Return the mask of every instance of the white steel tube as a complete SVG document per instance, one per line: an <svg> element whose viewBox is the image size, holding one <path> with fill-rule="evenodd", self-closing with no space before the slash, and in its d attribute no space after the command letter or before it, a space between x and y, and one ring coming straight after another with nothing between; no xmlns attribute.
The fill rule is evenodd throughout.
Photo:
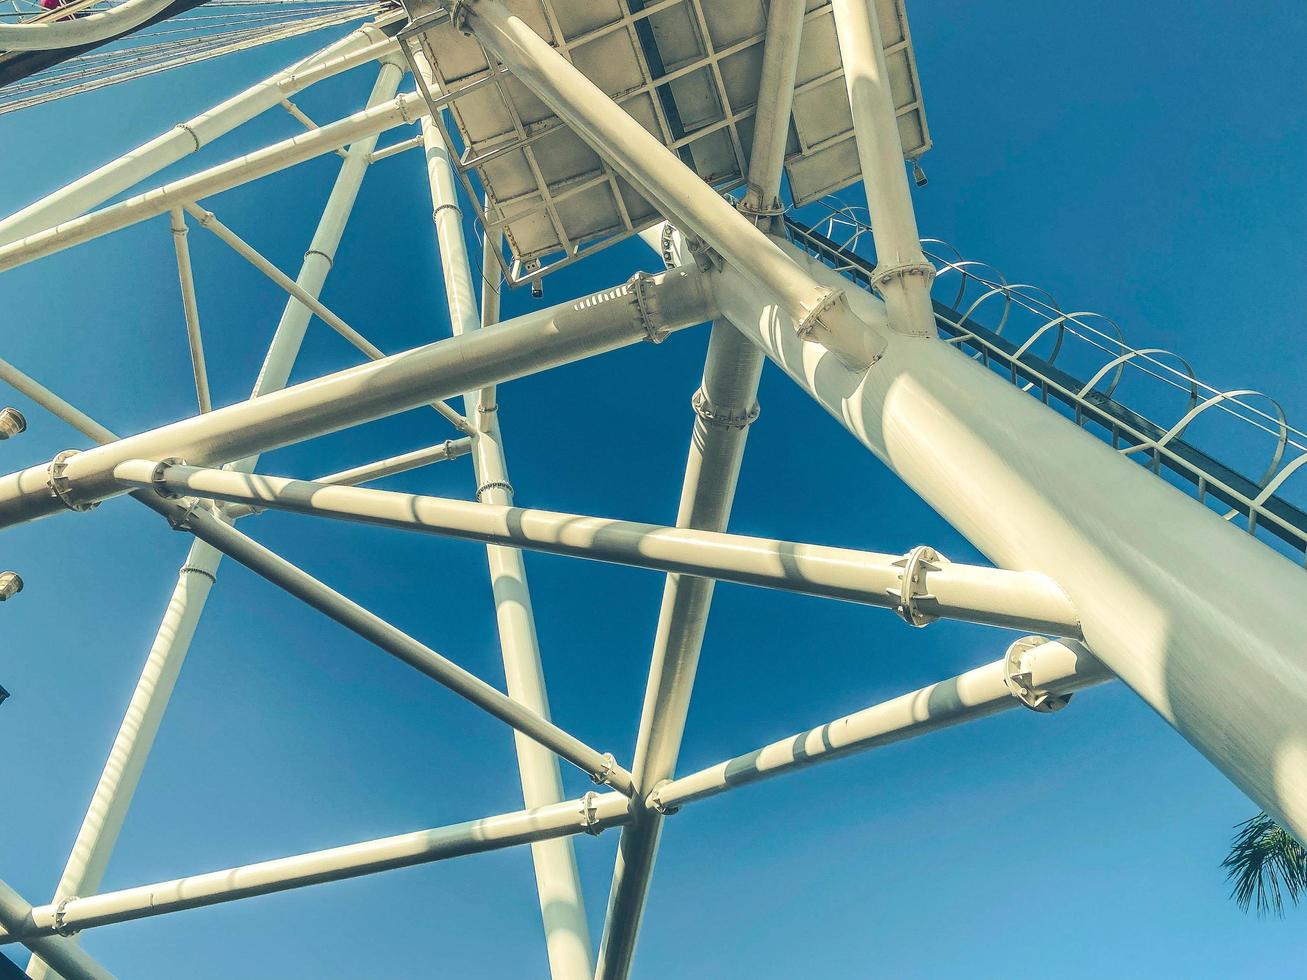
<svg viewBox="0 0 1307 980"><path fill-rule="evenodd" d="M394 127L413 123L429 112L425 101L417 93L407 93L386 104L365 110L310 132L304 133L193 175L155 188L127 200L33 234L0 247L0 271L4 271L153 217L195 200L238 186Z"/></svg>
<svg viewBox="0 0 1307 980"><path fill-rule="evenodd" d="M518 549L489 543L486 548L508 695L545 719L551 716L523 555ZM571 839L561 838L532 843L531 849L552 980L590 980L593 970L590 937L577 865ZM422 124L433 213L452 330L456 336L472 334L482 328L457 196L454 165L433 121L427 117ZM513 497L498 419L495 388L464 393L464 411L472 428L472 453L478 500L511 507ZM519 732L515 734L515 748L525 807L538 808L565 800L557 756ZM494 329L492 319L484 328Z"/></svg>
<svg viewBox="0 0 1307 980"><path fill-rule="evenodd" d="M191 643L223 555L203 541L193 541L178 578L55 893L54 901L98 890ZM320 293L367 167L367 158L376 141L375 134L350 145L337 176L296 282L314 297ZM284 387L304 338L309 318L308 309L293 299L285 307L252 393L254 398ZM369 97L368 106L392 99L404 73L396 64L383 64ZM47 967L35 956L27 967L31 980L45 980ZM101 444L119 438L106 430L100 434L83 426L81 430ZM258 457L238 461L236 468L253 469Z"/></svg>
<svg viewBox="0 0 1307 980"><path fill-rule="evenodd" d="M205 362L198 310L187 238L188 230L183 212L177 207L171 210L171 226L176 256L180 288L185 322L199 409L201 413L210 411L212 407Z"/></svg>
<svg viewBox="0 0 1307 980"><path fill-rule="evenodd" d="M365 338L324 305L318 298L293 280L216 218L213 213L194 204L187 204L185 209L197 218L201 226L210 231L309 310L345 340L372 360L379 360L385 356L384 352ZM468 431L468 424L456 411L442 401L436 400L430 406L462 432ZM388 65L388 69L394 72L400 71L396 66Z"/></svg>
<svg viewBox="0 0 1307 980"><path fill-rule="evenodd" d="M189 509L146 490L133 495L169 519L176 528L186 530L244 566L495 717L542 744L600 781L629 796L634 792L630 774L615 762L613 756L597 751L451 661L335 591L202 508Z"/></svg>
<svg viewBox="0 0 1307 980"><path fill-rule="evenodd" d="M126 486L227 501L572 556L833 598L884 608L899 608L905 557L722 533L371 489L325 485L260 474L245 474L137 459L118 464L111 475ZM954 618L1017 629L1077 636L1079 628L1074 609L1049 575L940 561L930 571L921 570L913 606L923 618Z"/></svg>
<svg viewBox="0 0 1307 980"><path fill-rule="evenodd" d="M722 532L727 527L749 426L757 411L757 393L763 360L762 353L726 321L712 327L701 386L694 398L695 416L676 525ZM715 584L712 579L673 574L666 578L632 767L636 783L643 793L673 775L682 739ZM790 123L805 9L804 0L773 0L769 10L746 192L738 208L765 228L771 225L779 208L782 170ZM596 974L599 980L623 980L630 972L660 839L662 814L648 809L622 830L613 876Z"/></svg>
<svg viewBox="0 0 1307 980"><path fill-rule="evenodd" d="M337 42L202 113L0 221L0 244L7 244L76 217L197 150L279 103L282 98L311 84L398 50L398 43L385 37L379 28L403 17L402 11L394 11L353 32Z"/></svg>
<svg viewBox="0 0 1307 980"><path fill-rule="evenodd" d="M0 942L12 941L8 936L21 935L25 937L22 941L34 955L38 953L59 969L67 980L113 980L113 975L94 960L70 939L56 934L53 929L38 933L33 907L5 882L0 881Z"/></svg>
<svg viewBox="0 0 1307 980"><path fill-rule="evenodd" d="M946 727L1024 706L1007 684L1008 664L999 660L772 743L754 751L661 784L648 795L649 807L668 810L744 785L859 752L930 733ZM1030 670L1028 683L1054 696L1062 696L1112 679L1111 673L1078 642L1067 640L1046 643L1036 648L1022 668Z"/></svg>
<svg viewBox="0 0 1307 980"><path fill-rule="evenodd" d="M884 339L852 315L843 297L844 287L821 286L787 259L780 249L572 64L497 0L469 0L457 7L457 18L494 56L598 153L658 204L662 213L703 240L789 311L803 336L821 336L853 362L865 365L875 361Z"/></svg>
<svg viewBox="0 0 1307 980"><path fill-rule="evenodd" d="M501 814L452 825L389 837L70 900L64 906L62 918L67 928L85 929L355 877L588 832L596 834L628 819L627 799L618 792L602 792L548 806ZM30 944L54 935L56 904L33 908L26 922L4 923L0 944L18 941ZM110 976L102 971L83 975L101 980Z"/></svg>
<svg viewBox="0 0 1307 980"><path fill-rule="evenodd" d="M832 0L833 14L852 116L856 145L865 187L877 260L874 282L885 301L890 325L897 331L920 337L937 337L929 291L935 270L922 253L905 167L894 102L883 46L875 0Z"/></svg>
<svg viewBox="0 0 1307 980"><path fill-rule="evenodd" d="M33 23L0 23L0 51L48 51L98 43L135 29L166 8L173 0L126 0L108 9L67 20Z"/></svg>
<svg viewBox="0 0 1307 980"><path fill-rule="evenodd" d="M727 269L713 278L714 295L726 315L832 415L998 566L1043 572L1065 592L1081 617L1083 639L1102 661L1248 795L1300 839L1307 839L1307 663L1302 656L1302 637L1307 634L1307 580L1301 570L1213 512L959 352L937 341L896 334L873 372L848 371L814 345L801 345L783 327L788 314L760 297L750 280ZM854 308L864 318L883 317L883 306L866 292L849 291ZM818 278L837 276L795 249L788 250Z"/></svg>
<svg viewBox="0 0 1307 980"><path fill-rule="evenodd" d="M628 283L508 321L494 329L449 339L352 368L71 456L64 473L88 502L123 492L112 476L115 465L128 459L178 457L200 463L222 463L424 405L432 400L543 370L699 323L715 315L706 298L700 271L679 270L654 276L637 275ZM49 493L47 466L39 465L0 478L0 528L64 510L64 504Z"/></svg>

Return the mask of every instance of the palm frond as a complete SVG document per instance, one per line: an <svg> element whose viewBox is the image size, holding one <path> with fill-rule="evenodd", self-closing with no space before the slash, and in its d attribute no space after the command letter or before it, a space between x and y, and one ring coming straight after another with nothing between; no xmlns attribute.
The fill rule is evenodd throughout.
<svg viewBox="0 0 1307 980"><path fill-rule="evenodd" d="M1307 889L1307 849L1263 811L1252 818L1237 825L1230 851L1220 866L1227 870L1227 878L1235 883L1231 895L1244 912L1255 904L1258 916L1272 914L1283 918L1285 895L1295 906Z"/></svg>

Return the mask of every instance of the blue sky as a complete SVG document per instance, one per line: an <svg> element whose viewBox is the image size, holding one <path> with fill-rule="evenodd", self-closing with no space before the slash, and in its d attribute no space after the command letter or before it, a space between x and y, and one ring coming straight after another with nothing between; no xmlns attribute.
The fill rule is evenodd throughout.
<svg viewBox="0 0 1307 980"><path fill-rule="evenodd" d="M687 807L667 826L636 967L639 976L1307 977L1302 915L1262 922L1235 909L1218 866L1234 824L1257 809L1132 695L1120 686L1088 692L1055 718L1019 711ZM1299 420L1307 418L1300 336L1307 138L1299 63L1307 22L1289 5L1254 5L1234 16L1228 3L1066 5L911 0L909 10L935 148L924 161L931 183L915 193L920 228L1080 308L1114 315L1135 345L1178 348L1213 385L1267 389ZM510 810L521 804L508 733L445 691L230 563L223 567L104 885L115 889ZM0 564L21 571L28 589L0 610L0 682L14 694L0 710L0 876L36 902L52 892L189 542L142 508L125 499L9 531L0 542ZM528 852L503 852L97 930L84 935L86 947L122 977L536 977L546 972ZM732 586L718 587L681 761L689 770L1000 656L1010 634L954 623L913 632L883 611ZM136 432L194 411L167 221L159 219L0 276L0 353L118 432ZM671 523L707 333L698 329L502 387L501 415L520 504ZM928 541L956 560L977 560L974 550L771 367L744 464L732 530L894 552ZM482 548L270 513L242 525L252 535L485 678L503 683ZM662 584L658 574L545 556L527 556L555 719L590 743L630 759ZM322 44L319 36L0 118L0 212L7 213ZM380 162L367 178L323 300L388 352L448 335L420 155ZM278 289L197 230L191 236L215 404L245 398L284 302ZM330 156L209 201L222 219L285 269L297 267L336 167ZM426 410L267 455L265 471L310 476L445 439L450 429ZM549 279L544 302L555 302L657 266L651 253L633 242ZM0 446L6 472L86 441L15 396L32 424L23 438ZM178 176L295 132L289 117L269 114L163 175ZM618 834L576 842L597 941ZM330 119L362 103L372 79L367 68L315 88L299 101L314 118ZM467 497L473 482L467 459L388 480L388 487ZM356 363L354 351L315 322L295 380ZM522 290L507 299L506 316L533 306ZM586 777L566 771L568 790L584 792Z"/></svg>

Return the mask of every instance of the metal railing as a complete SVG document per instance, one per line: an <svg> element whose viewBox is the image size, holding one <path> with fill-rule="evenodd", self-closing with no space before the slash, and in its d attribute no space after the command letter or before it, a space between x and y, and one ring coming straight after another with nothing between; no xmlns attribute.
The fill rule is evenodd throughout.
<svg viewBox="0 0 1307 980"><path fill-rule="evenodd" d="M1136 349L1127 344L1118 325L1111 319L1089 311L1065 312L1045 290L1026 284L1012 284L992 266L963 258L950 244L925 238L922 248L937 270L933 294L936 321L942 338L1100 437L1203 502L1297 562L1307 561L1307 512L1281 495L1286 482L1307 464L1307 434L1289 424L1279 402L1252 389L1219 390L1198 379L1186 359L1159 348ZM822 201L826 212L811 226L788 216L785 222L794 242L829 266L870 290L874 265L871 230L864 208ZM1254 479L1198 447L1193 440L1193 424L1211 411L1239 426L1235 440L1226 440L1222 450L1245 451L1254 432L1271 441L1266 464ZM1184 404L1168 425L1122 403L1120 390L1132 378L1145 378ZM1062 365L1073 356L1089 368L1075 373ZM1252 404L1252 399L1267 402L1269 411Z"/></svg>

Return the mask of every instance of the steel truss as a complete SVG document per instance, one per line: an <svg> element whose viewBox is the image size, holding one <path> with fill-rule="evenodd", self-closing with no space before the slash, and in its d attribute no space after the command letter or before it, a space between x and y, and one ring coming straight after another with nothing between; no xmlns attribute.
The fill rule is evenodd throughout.
<svg viewBox="0 0 1307 980"><path fill-rule="evenodd" d="M781 176L805 3L772 0L745 193L727 201L497 0L458 0L446 13L663 212L669 225L643 234L670 267L499 324L497 240L483 243L480 304L463 231L459 168L429 114L444 104L432 68L406 48L423 90L396 95L409 65L381 28L402 17L392 13L0 223L0 271L155 217L169 216L200 411L179 422L122 438L4 361L0 377L98 445L0 478L0 528L74 510L126 492L195 539L53 901L34 907L0 882L0 943L22 942L33 951L31 976L109 977L74 940L83 929L529 842L554 978L628 976L665 817L691 802L782 773L1019 706L1046 713L1063 707L1075 691L1119 677L1255 800L1301 836L1307 833L1307 772L1285 763L1287 748L1307 742L1307 693L1284 658L1304 633L1307 581L1279 557L1002 381L939 338L929 288L935 272L919 244L875 9L870 0L835 0L832 5L879 264L862 272L873 296L788 241L778 218ZM222 556L229 556L513 728L526 810L98 895L98 888ZM917 628L950 617L1030 632L994 662L684 776L675 768L716 580L801 592L888 608ZM496 415L496 384L712 320L676 527L515 508ZM726 530L764 359L770 359L994 561L994 568L953 563L927 546L893 556L734 535ZM500 691L236 530L235 521L268 508L485 542L489 555L508 693ZM631 768L551 722L521 548L666 571L667 578ZM423 146L453 337L387 357L318 300L363 176L373 161ZM191 283L187 214L280 285L289 299L249 400L218 408L210 404L198 306ZM344 158L299 273L292 279L214 217L203 198L335 150ZM104 202L314 82L376 60L382 66L363 110L261 150L102 208ZM255 473L260 453L429 404L455 431L426 449L307 481ZM589 939L571 837L619 826L622 837L597 961ZM359 484L468 453L475 462L475 502L364 489ZM350 340L371 362L288 387L289 375L312 316ZM574 764L610 790L564 798L558 759ZM417 123L421 133L376 152L380 132ZM442 400L462 396L463 414Z"/></svg>

